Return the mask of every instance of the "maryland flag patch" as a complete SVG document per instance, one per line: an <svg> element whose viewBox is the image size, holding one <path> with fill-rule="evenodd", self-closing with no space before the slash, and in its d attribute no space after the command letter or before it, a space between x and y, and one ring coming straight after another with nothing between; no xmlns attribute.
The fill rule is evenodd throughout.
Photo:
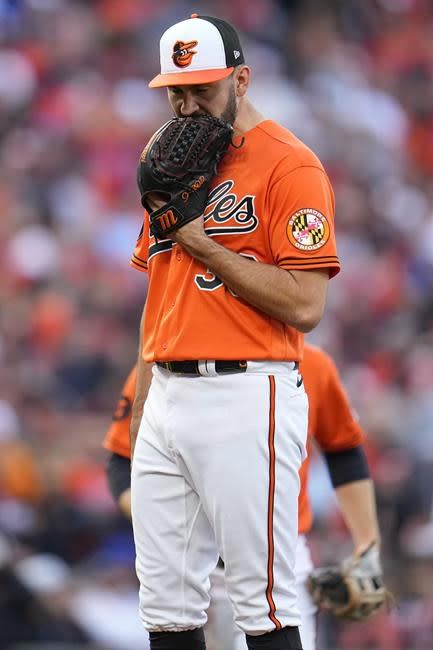
<svg viewBox="0 0 433 650"><path fill-rule="evenodd" d="M290 242L298 249L304 251L314 251L325 245L329 238L330 231L329 224L325 216L317 210L309 208L298 210L298 211L291 216L287 225L287 235Z"/></svg>

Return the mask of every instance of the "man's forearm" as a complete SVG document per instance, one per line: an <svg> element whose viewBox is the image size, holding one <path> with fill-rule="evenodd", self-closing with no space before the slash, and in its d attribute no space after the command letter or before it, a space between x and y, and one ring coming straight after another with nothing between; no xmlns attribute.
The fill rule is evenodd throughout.
<svg viewBox="0 0 433 650"><path fill-rule="evenodd" d="M201 239L194 243L182 244L192 256L199 260L233 292L248 303L272 317L303 332L309 331L317 324L321 317L325 303L328 270L294 271L287 271L272 265L256 262L223 247L208 237L206 242Z"/></svg>
<svg viewBox="0 0 433 650"><path fill-rule="evenodd" d="M152 364L145 363L142 357L144 309L140 324L136 382L134 399L131 411L130 438L131 460L133 456L136 440L142 416L145 400L146 400L152 377Z"/></svg>
<svg viewBox="0 0 433 650"><path fill-rule="evenodd" d="M372 541L380 542L380 537L376 511L376 507L373 483L371 479L365 479L344 484L338 487L335 491L343 517L351 534L356 551L360 552L369 546Z"/></svg>
<svg viewBox="0 0 433 650"><path fill-rule="evenodd" d="M152 364L148 364L143 361L137 364L137 379L135 395L131 413L130 435L131 455L131 459L133 456L137 437L142 417L144 405L146 400L152 377Z"/></svg>

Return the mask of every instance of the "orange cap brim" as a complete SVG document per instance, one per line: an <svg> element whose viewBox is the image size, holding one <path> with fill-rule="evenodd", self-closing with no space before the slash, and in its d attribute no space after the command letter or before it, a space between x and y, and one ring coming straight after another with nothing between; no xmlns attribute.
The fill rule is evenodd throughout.
<svg viewBox="0 0 433 650"><path fill-rule="evenodd" d="M159 74L148 84L149 88L153 88L186 85L195 85L211 83L221 80L229 76L235 68L230 67L229 68L205 70L184 72L175 73Z"/></svg>

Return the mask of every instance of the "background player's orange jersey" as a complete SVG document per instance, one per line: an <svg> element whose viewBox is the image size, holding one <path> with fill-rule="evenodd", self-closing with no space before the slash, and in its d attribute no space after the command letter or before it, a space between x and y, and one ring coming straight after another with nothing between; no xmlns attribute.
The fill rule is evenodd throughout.
<svg viewBox="0 0 433 650"><path fill-rule="evenodd" d="M364 434L354 415L346 392L343 386L337 369L332 359L323 350L305 343L303 360L300 365L309 402L307 451L308 455L300 470L301 484L299 499L299 533L305 533L311 528L313 516L307 490L312 440L313 438L323 452L335 452L355 447L363 442Z"/></svg>
<svg viewBox="0 0 433 650"><path fill-rule="evenodd" d="M300 366L309 400L308 437L308 447L310 452L313 437L323 451L330 452L352 448L362 443L364 435L352 412L346 391L342 385L337 368L331 358L323 350L305 343L303 360ZM134 397L136 376L136 368L134 367L126 380L113 420L104 440L104 447L110 451L125 457L130 457L130 446L129 431L132 401ZM310 460L309 454L300 471L301 483L299 499L299 533L306 533L311 528L313 516L308 494L308 475Z"/></svg>
<svg viewBox="0 0 433 650"><path fill-rule="evenodd" d="M253 260L287 270L327 269L331 278L339 269L334 232L334 195L326 173L317 157L291 133L271 120L265 120L243 135L244 143L237 149L232 147L219 164L218 173L213 180L204 215L204 224L207 235L226 248ZM170 239L160 241L149 235L149 218L145 212L143 228L131 260L132 267L149 273L149 289L146 301L143 336L143 357L146 362L197 359L298 360L302 358L303 336L299 331L274 319L235 296L221 281Z"/></svg>

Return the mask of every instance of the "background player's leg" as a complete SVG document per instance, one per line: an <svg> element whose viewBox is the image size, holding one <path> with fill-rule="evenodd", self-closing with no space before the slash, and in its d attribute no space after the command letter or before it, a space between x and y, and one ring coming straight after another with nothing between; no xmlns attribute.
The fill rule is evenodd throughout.
<svg viewBox="0 0 433 650"><path fill-rule="evenodd" d="M211 528L196 493L179 468L176 455L161 419L169 417L170 409L166 401L168 379L163 375L163 371L156 371L145 407L135 450L132 469L132 514L137 557L136 568L140 583L140 615L147 630L156 632L183 631L203 626L207 618L205 611L209 604L209 573L213 570L218 556ZM197 637L197 645L190 645L190 649L203 647Z"/></svg>
<svg viewBox="0 0 433 650"><path fill-rule="evenodd" d="M298 605L301 615L301 625L299 629L302 643L303 650L315 650L316 646L317 626L317 609L307 588L307 578L313 567L310 550L307 543L305 535L299 536L296 552L296 581L298 600Z"/></svg>

